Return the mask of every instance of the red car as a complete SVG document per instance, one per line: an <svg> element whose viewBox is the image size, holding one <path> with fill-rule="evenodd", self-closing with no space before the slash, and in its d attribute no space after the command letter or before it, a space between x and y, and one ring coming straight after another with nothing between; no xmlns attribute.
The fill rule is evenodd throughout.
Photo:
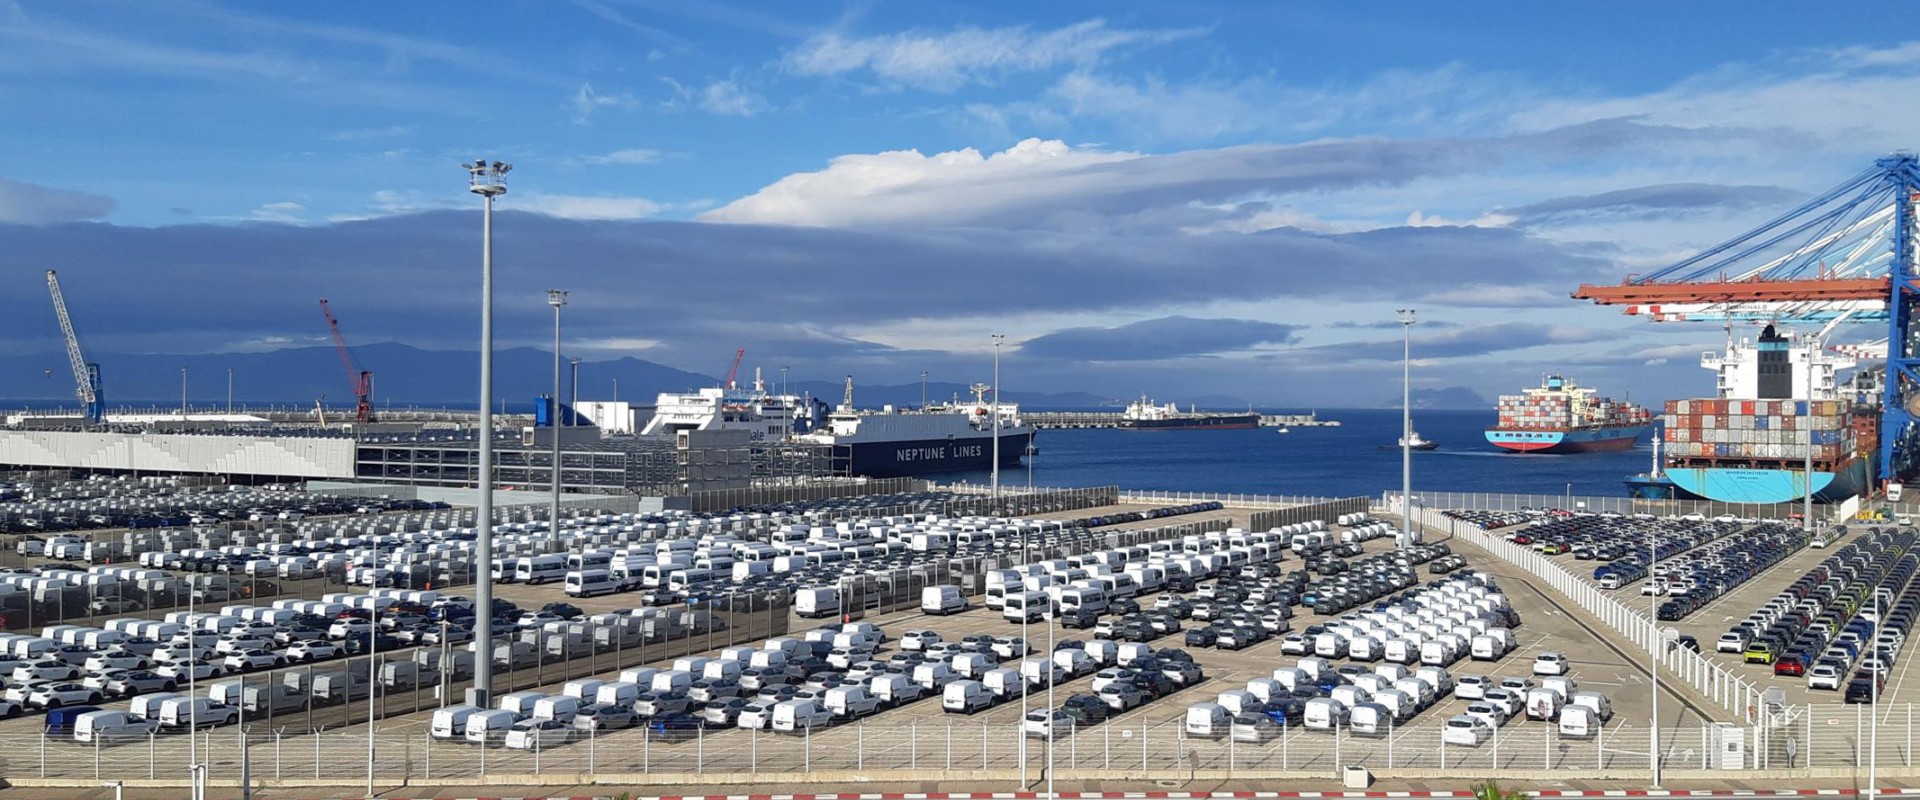
<svg viewBox="0 0 1920 800"><path fill-rule="evenodd" d="M1514 543L1524 545L1528 545L1532 543L1533 539L1525 533L1516 533L1511 535L1510 540Z"/></svg>

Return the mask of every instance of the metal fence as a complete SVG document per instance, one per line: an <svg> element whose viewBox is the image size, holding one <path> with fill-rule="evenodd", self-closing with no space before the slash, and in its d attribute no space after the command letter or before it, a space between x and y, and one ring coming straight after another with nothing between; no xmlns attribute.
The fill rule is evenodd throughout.
<svg viewBox="0 0 1920 800"><path fill-rule="evenodd" d="M1664 516L1699 514L1710 518L1723 515L1759 519L1780 519L1797 518L1803 511L1800 503L1770 504L1731 503L1703 500L1658 500L1613 496L1583 496L1570 493L1548 494L1458 493L1454 492L1413 492L1416 507L1502 511L1519 511L1525 509L1562 509L1621 514L1646 513ZM1398 511L1399 491L1385 491L1380 496L1380 507ZM1815 503L1814 513L1817 518L1836 513L1837 506Z"/></svg>
<svg viewBox="0 0 1920 800"><path fill-rule="evenodd" d="M1028 491L1003 487L998 499L985 495L950 499L945 505L944 515L954 518L981 515L996 516L1023 516L1091 508L1115 504L1121 492L1117 486L1096 487L1061 489L1044 489Z"/></svg>
<svg viewBox="0 0 1920 800"><path fill-rule="evenodd" d="M928 718L911 721L868 721L789 733L733 729L691 730L667 736L645 729L576 732L570 741L523 750L436 739L423 732L381 732L370 744L365 730L293 735L262 724L203 731L191 746L184 734L146 736L114 744L79 744L68 738L31 735L0 737L0 771L13 778L186 780L192 757L206 764L211 781L237 781L247 773L256 786L291 780L382 784L503 780L538 774L611 784L650 774L701 774L723 782L780 774L856 771L871 779L920 771L1000 773L1026 768L1037 778L1051 767L1056 777L1071 778L1128 773L1228 776L1256 772L1336 773L1350 765L1376 770L1454 770L1479 773L1551 771L1569 777L1647 772L1651 747L1648 728L1626 723L1605 726L1596 737L1562 737L1552 725L1512 722L1475 746L1447 742L1438 724L1420 724L1367 737L1344 730L1274 729L1263 742L1192 737L1180 721L1104 723L1060 734L1054 741L1024 736L1016 723ZM1752 730L1734 729L1742 744L1739 764L1716 763L1716 732L1711 725L1661 729L1661 764L1668 769L1776 769L1845 768L1865 765L1865 727L1821 727L1789 765L1770 763L1744 745ZM1884 765L1910 765L1911 749L1897 736L1882 734L1878 756Z"/></svg>
<svg viewBox="0 0 1920 800"><path fill-rule="evenodd" d="M1736 719L1752 724L1762 708L1762 688L1691 650L1675 646L1666 629L1641 610L1631 608L1542 555L1428 508L1415 508L1415 521L1426 528L1448 532L1541 579L1551 588L1621 635L1640 651L1651 655L1666 672L1661 677L1683 683Z"/></svg>
<svg viewBox="0 0 1920 800"><path fill-rule="evenodd" d="M1256 512L1249 518L1248 529L1255 531L1265 531L1284 525L1321 520L1331 522L1343 514L1369 511L1369 497L1354 497L1287 508Z"/></svg>
<svg viewBox="0 0 1920 800"><path fill-rule="evenodd" d="M884 479L828 480L790 485L771 485L732 489L696 491L682 497L669 498L669 507L701 513L803 502L888 494L902 494L928 491L931 484L924 480L908 478L888 478Z"/></svg>

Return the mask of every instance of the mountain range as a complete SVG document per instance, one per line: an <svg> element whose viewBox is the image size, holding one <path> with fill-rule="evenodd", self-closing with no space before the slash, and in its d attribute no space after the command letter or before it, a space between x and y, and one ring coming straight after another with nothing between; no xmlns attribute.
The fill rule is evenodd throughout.
<svg viewBox="0 0 1920 800"><path fill-rule="evenodd" d="M268 352L189 355L145 354L101 354L102 386L109 408L122 404L178 406L184 367L189 402L196 406L225 406L229 368L232 372L236 402L309 405L322 396L330 407L352 404L352 387L334 347L292 347ZM374 371L374 401L380 407L410 405L471 407L478 393L478 351L428 351L397 342L355 346L355 360ZM650 406L657 394L721 385L720 379L632 357L581 362L579 395L587 400L623 399ZM72 402L74 382L64 352L0 356L0 397L26 402ZM535 348L511 348L495 351L493 394L519 409L552 390L552 353ZM919 405L922 387L918 382L901 385L856 385L856 402L862 407ZM1107 399L1085 393L1007 392L1006 400L1035 408L1085 408L1100 406ZM837 402L845 390L842 382L794 380L787 389ZM925 394L933 402L972 395L964 384L929 382ZM572 393L570 370L563 373L563 395Z"/></svg>

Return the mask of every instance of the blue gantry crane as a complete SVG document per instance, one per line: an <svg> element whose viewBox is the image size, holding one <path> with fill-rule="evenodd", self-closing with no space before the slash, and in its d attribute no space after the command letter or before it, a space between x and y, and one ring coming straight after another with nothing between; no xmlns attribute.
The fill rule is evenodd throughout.
<svg viewBox="0 0 1920 800"><path fill-rule="evenodd" d="M99 365L85 360L61 290L56 270L47 270L46 278L54 307L64 339L66 351L76 383L76 394L83 406L83 412L88 422L97 424L103 420L104 412Z"/></svg>
<svg viewBox="0 0 1920 800"><path fill-rule="evenodd" d="M1873 167L1749 232L1651 274L1630 276L1619 285L1582 285L1572 296L1604 305L1625 306L1626 313L1663 321L1739 321L1805 323L1832 327L1842 323L1884 324L1886 341L1851 347L1850 352L1885 358L1877 464L1880 480L1891 483L1913 476L1920 465L1920 356L1920 330L1914 326L1920 311L1920 270L1915 266L1915 201L1920 198L1920 159L1904 151L1876 160Z"/></svg>

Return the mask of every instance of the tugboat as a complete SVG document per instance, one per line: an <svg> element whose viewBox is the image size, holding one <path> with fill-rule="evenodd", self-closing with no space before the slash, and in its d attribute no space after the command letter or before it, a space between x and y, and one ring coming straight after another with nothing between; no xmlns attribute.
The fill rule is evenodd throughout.
<svg viewBox="0 0 1920 800"><path fill-rule="evenodd" d="M1408 434L1400 438L1390 449L1398 450L1404 448L1416 451L1433 451L1438 449L1438 443L1424 438L1416 431L1409 429Z"/></svg>

